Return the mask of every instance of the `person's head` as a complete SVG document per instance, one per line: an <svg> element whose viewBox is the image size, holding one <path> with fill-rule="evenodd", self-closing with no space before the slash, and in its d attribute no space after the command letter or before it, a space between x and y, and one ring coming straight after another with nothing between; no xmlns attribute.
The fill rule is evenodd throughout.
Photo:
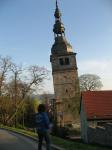
<svg viewBox="0 0 112 150"><path fill-rule="evenodd" d="M45 112L46 110L46 108L44 104L39 104L38 108L38 112Z"/></svg>

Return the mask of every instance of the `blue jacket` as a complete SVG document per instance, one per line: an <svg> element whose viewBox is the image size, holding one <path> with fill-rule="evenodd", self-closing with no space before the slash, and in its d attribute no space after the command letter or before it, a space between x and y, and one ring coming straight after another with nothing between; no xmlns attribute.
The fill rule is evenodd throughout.
<svg viewBox="0 0 112 150"><path fill-rule="evenodd" d="M48 130L50 126L50 122L48 116L49 115L45 112L40 112L36 114L36 127L38 131L44 131Z"/></svg>

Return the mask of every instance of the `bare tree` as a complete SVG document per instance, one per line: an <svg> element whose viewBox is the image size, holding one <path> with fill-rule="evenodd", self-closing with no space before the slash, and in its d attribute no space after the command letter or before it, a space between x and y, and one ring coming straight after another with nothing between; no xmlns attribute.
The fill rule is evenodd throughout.
<svg viewBox="0 0 112 150"><path fill-rule="evenodd" d="M34 85L33 84L38 86L42 83L44 79L48 78L48 70L46 68L37 66L38 65L32 65L34 66L30 66L29 69L28 69L31 76L31 80L30 85Z"/></svg>
<svg viewBox="0 0 112 150"><path fill-rule="evenodd" d="M0 56L0 97L2 94L2 88L4 85L4 83L7 73L11 66L11 58L9 57L4 57L4 58Z"/></svg>
<svg viewBox="0 0 112 150"><path fill-rule="evenodd" d="M25 75L23 83L24 83L24 88L27 88L23 90L27 91L26 92L26 93L31 92L33 92L38 89L41 84L42 86L42 82L46 79L48 79L49 75L48 76L49 71L45 68L44 67L40 67L37 65L31 65L33 66L29 66L27 70L25 70L26 77Z"/></svg>
<svg viewBox="0 0 112 150"><path fill-rule="evenodd" d="M100 90L103 86L102 82L100 81L100 77L98 75L92 74L84 74L80 76L79 79L80 85L80 89L81 91L85 91L89 90L92 91L96 90Z"/></svg>
<svg viewBox="0 0 112 150"><path fill-rule="evenodd" d="M24 105L26 100L27 96L32 94L35 90L37 90L44 80L48 78L48 71L44 67L40 67L36 65L34 65L24 69L22 69L22 67L17 65L12 62L10 57L1 57L0 55L0 121L1 119L3 123L10 123L10 120L13 124L15 121L15 126L16 126L18 115L18 113L20 117L21 110L24 116L24 111L26 106ZM21 109L25 108L24 109L24 110Z"/></svg>
<svg viewBox="0 0 112 150"><path fill-rule="evenodd" d="M12 63L11 66L12 76L12 80L10 86L12 83L12 87L11 85L10 88L12 91L12 97L14 101L15 111L16 113L17 108L17 104L18 92L18 88L19 90L18 85L20 78L21 77L19 77L22 71L21 66L17 66L16 64ZM16 125L17 119L15 115L15 127Z"/></svg>
<svg viewBox="0 0 112 150"><path fill-rule="evenodd" d="M12 72L11 76L11 80L9 84L9 88L10 94L14 100L16 106L17 98L18 96L19 98L19 88L20 76L22 73L22 67L20 66L15 65L17 64L12 63L11 68L11 72Z"/></svg>
<svg viewBox="0 0 112 150"><path fill-rule="evenodd" d="M14 110L13 108L13 104L9 97L7 96L1 96L0 99L0 122L5 125L6 125L7 121L7 117L8 119L10 115L13 114Z"/></svg>
<svg viewBox="0 0 112 150"><path fill-rule="evenodd" d="M29 95L42 83L44 79L48 78L48 70L43 67L40 67L36 65L32 65L34 66L30 66L27 71L26 69L25 71L26 77L23 78L23 76L21 80L17 80L18 74L19 73L17 69L16 71L17 67L15 70L13 70L15 76L14 77L14 84L15 82L14 86L15 85L14 87L15 91L14 89L15 95L15 102L17 102L17 94L18 88L21 92L22 96L21 100L18 104L16 108L16 111L15 112L11 117L8 122L9 122L16 117L17 113L20 111L21 111L22 106L25 104L25 100L24 102L25 97L29 94ZM17 84L18 83L20 84Z"/></svg>

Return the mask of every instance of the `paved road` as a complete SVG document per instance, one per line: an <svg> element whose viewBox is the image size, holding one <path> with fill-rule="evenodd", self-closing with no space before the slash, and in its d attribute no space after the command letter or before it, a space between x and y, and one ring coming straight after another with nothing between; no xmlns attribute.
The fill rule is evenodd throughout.
<svg viewBox="0 0 112 150"><path fill-rule="evenodd" d="M0 150L35 150L39 149L37 147L37 142L34 141L21 135L15 133L11 133L11 132L0 129ZM45 150L44 146L43 149L44 150Z"/></svg>

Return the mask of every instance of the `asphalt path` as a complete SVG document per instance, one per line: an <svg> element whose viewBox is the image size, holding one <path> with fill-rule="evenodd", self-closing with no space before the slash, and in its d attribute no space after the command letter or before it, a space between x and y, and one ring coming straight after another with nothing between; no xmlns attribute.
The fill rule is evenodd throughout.
<svg viewBox="0 0 112 150"><path fill-rule="evenodd" d="M21 135L8 131L0 129L0 150L38 150L38 143L35 141ZM44 146L42 150L45 150Z"/></svg>

